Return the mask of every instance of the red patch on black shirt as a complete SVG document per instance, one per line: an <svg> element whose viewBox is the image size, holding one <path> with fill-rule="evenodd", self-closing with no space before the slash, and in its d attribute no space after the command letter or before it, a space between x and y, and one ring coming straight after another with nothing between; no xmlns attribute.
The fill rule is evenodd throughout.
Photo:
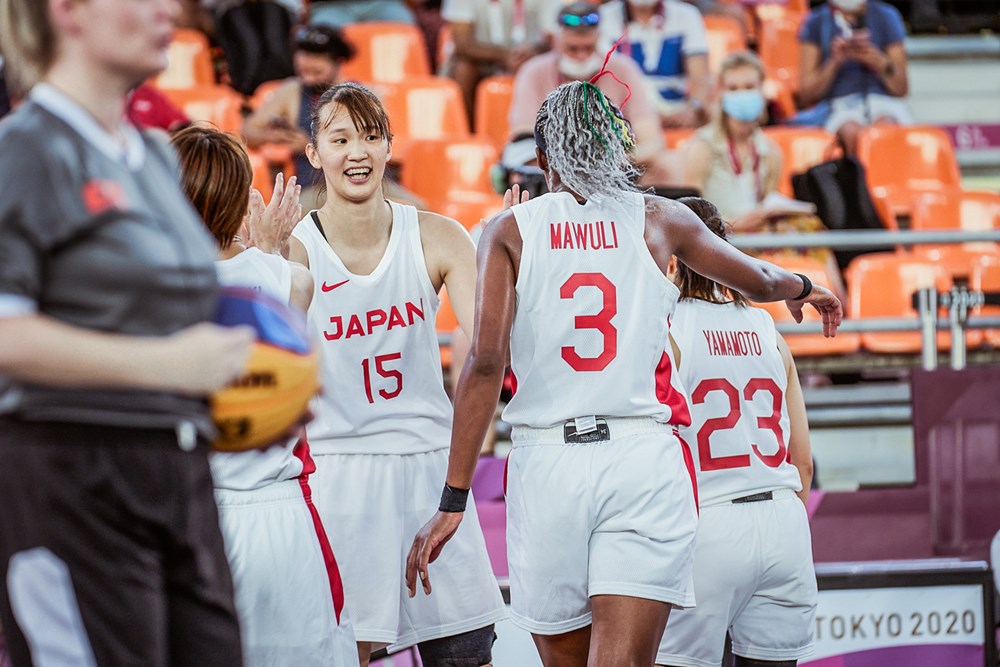
<svg viewBox="0 0 1000 667"><path fill-rule="evenodd" d="M85 183L81 191L81 197L86 208L91 215L98 215L112 209L121 210L126 209L126 200L124 191L120 184L114 181L95 179L91 179Z"/></svg>

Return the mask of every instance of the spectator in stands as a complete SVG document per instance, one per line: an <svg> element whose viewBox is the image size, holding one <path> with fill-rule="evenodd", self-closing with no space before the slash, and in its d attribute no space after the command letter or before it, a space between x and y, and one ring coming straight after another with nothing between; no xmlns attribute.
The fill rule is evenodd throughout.
<svg viewBox="0 0 1000 667"><path fill-rule="evenodd" d="M309 22L315 25L323 24L341 27L355 23L366 22L388 22L414 24L416 20L404 0L313 0L308 4L309 10Z"/></svg>
<svg viewBox="0 0 1000 667"><path fill-rule="evenodd" d="M248 145L253 149L265 144L276 144L289 148L294 156L297 180L302 187L301 201L304 210L308 211L319 207L320 188L323 182L322 173L312 167L305 155L305 148L309 141L309 127L313 105L327 89L339 81L340 66L354 55L354 48L347 43L337 28L325 26L304 26L296 32L293 60L296 76L286 81L245 121L244 134Z"/></svg>
<svg viewBox="0 0 1000 667"><path fill-rule="evenodd" d="M455 80L462 88L467 110L472 118L476 84L486 76L497 74L514 74L525 61L551 48L551 36L559 6L559 0L443 0L442 17L451 28L454 50L444 68L446 74Z"/></svg>
<svg viewBox="0 0 1000 667"><path fill-rule="evenodd" d="M526 62L516 73L510 115L511 136L533 132L537 112L547 95L561 84L576 80L588 80L601 69L604 54L598 50L600 16L598 4L586 1L578 1L564 7L556 17L559 27L554 50L537 56ZM600 78L597 84L622 111L638 140L632 158L645 169L643 184L660 186L677 184L682 178L679 153L665 149L658 115L651 99L647 81L636 63L623 54L612 53L607 66L626 86L621 85L608 75ZM625 86L631 90L631 98L624 104L628 91Z"/></svg>
<svg viewBox="0 0 1000 667"><path fill-rule="evenodd" d="M855 152L858 132L867 125L886 123L910 123L912 119L904 98L908 94L907 61L904 45L905 28L900 14L893 6L879 0L829 0L813 10L804 22L799 37L801 45L801 68L799 93L803 104L812 105L825 101L829 103L829 114L825 124L827 129L836 133L849 155Z"/></svg>
<svg viewBox="0 0 1000 667"><path fill-rule="evenodd" d="M632 57L640 66L656 92L657 109L664 127L699 127L708 120L706 109L709 90L708 47L704 20L696 7L678 0L612 0L601 6L601 43L603 48L608 48L624 35L625 39L619 47L620 51Z"/></svg>
<svg viewBox="0 0 1000 667"><path fill-rule="evenodd" d="M790 199L779 194L777 190L783 159L780 148L760 130L766 104L762 88L765 77L764 67L755 54L745 52L732 54L725 59L719 73L719 98L712 123L698 130L685 147L684 170L686 184L701 191L703 197L716 205L724 217L738 232L811 232L825 229L811 204ZM815 249L810 254L825 265L832 278L840 275L834 255L827 249ZM830 286L841 296L844 292L842 283Z"/></svg>

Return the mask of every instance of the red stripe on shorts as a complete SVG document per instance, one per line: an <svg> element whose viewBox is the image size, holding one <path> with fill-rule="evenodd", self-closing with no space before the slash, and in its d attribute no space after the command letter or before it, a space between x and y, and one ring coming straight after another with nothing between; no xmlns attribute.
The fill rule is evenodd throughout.
<svg viewBox="0 0 1000 667"><path fill-rule="evenodd" d="M688 444L682 437L679 432L675 430L674 432L680 442L682 449L682 454L685 465L688 471L692 486L693 494L696 507L700 514L698 495L698 491L697 478L691 450Z"/></svg>
<svg viewBox="0 0 1000 667"><path fill-rule="evenodd" d="M308 474L304 473L298 477L304 500L310 512L314 527L324 560L329 580L332 599L338 625L344 605L344 589L336 560L320 517L311 499L311 489L308 483ZM304 469L308 467L307 462L312 463L308 444L303 436L294 449L294 455L303 461ZM313 464L312 470L316 470Z"/></svg>

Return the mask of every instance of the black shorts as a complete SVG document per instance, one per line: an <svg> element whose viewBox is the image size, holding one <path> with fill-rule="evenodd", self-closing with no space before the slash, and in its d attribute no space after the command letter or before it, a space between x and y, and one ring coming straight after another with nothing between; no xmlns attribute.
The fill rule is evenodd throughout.
<svg viewBox="0 0 1000 667"><path fill-rule="evenodd" d="M63 664L159 667L187 665L238 666L242 664L238 623L234 607L232 583L219 526L205 443L183 452L173 432L49 423L31 424L3 418L0 422L0 622L14 667L44 664L57 654Z"/></svg>

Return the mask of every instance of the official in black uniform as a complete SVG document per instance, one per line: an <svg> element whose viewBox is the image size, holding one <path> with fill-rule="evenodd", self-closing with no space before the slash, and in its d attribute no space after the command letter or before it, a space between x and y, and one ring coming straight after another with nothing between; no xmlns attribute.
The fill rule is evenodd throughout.
<svg viewBox="0 0 1000 667"><path fill-rule="evenodd" d="M207 459L211 430L205 395L235 378L245 361L253 334L246 329L223 329L209 323L216 297L213 244L179 187L174 160L167 148L129 125L122 114L127 91L163 68L178 0L0 0L0 38L8 71L24 89L33 86L25 102L0 124L0 477L0 619L14 665L205 665L235 667L241 664L239 633Z"/></svg>

